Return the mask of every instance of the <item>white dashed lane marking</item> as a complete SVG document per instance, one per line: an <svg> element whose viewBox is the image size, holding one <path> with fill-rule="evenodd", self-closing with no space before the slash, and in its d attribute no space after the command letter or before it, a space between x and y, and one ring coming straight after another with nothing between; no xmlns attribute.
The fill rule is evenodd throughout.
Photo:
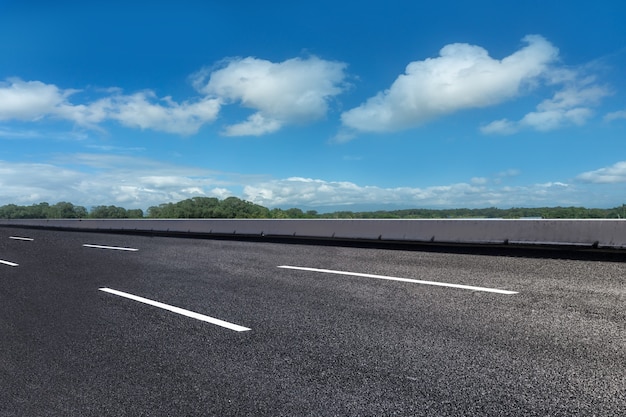
<svg viewBox="0 0 626 417"><path fill-rule="evenodd" d="M31 241L35 240L33 238L21 237L14 236L10 236L9 239L24 241Z"/></svg>
<svg viewBox="0 0 626 417"><path fill-rule="evenodd" d="M312 268L293 266L278 266L278 268L297 270L331 274L351 276L371 278L388 280L419 284L454 288L503 294L510 295L518 293L513 291L498 289L465 285L459 284L447 283L431 281L418 280L406 278L370 274L333 270Z"/></svg>
<svg viewBox="0 0 626 417"><path fill-rule="evenodd" d="M112 294L163 309L175 313L206 322L239 332L252 330L251 329L235 324L194 312L145 298L109 288L101 288L99 290Z"/></svg>
<svg viewBox="0 0 626 417"><path fill-rule="evenodd" d="M8 261L4 260L0 260L0 264L7 265L13 267L17 267L18 265L19 264Z"/></svg>
<svg viewBox="0 0 626 417"><path fill-rule="evenodd" d="M111 250L130 251L138 251L138 249L134 248L121 247L111 246L98 245L90 244L83 244L84 247L90 248L107 249Z"/></svg>

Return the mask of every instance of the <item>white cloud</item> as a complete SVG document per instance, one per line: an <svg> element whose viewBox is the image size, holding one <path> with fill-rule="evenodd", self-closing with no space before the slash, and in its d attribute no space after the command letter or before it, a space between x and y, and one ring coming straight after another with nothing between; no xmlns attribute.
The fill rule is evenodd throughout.
<svg viewBox="0 0 626 417"><path fill-rule="evenodd" d="M529 113L518 123L522 127L529 127L539 131L548 131L553 130L572 124L580 126L585 124L588 119L593 115L592 110L588 108L575 108L573 109L559 109L534 112Z"/></svg>
<svg viewBox="0 0 626 417"><path fill-rule="evenodd" d="M616 120L622 119L626 119L626 110L621 110L623 111L617 111L609 113L605 115L604 119L606 122L610 122Z"/></svg>
<svg viewBox="0 0 626 417"><path fill-rule="evenodd" d="M511 177L518 176L522 173L519 170L515 169L508 169L497 173L496 175L499 177Z"/></svg>
<svg viewBox="0 0 626 417"><path fill-rule="evenodd" d="M488 183L488 178L482 177L474 177L469 181L474 185L483 185Z"/></svg>
<svg viewBox="0 0 626 417"><path fill-rule="evenodd" d="M155 130L186 135L196 133L204 123L215 121L220 109L220 100L215 98L205 98L192 102L175 103L169 96L159 100L161 103L155 103L156 95L150 91L126 95L114 96L110 101L111 105L109 117L118 121L126 126Z"/></svg>
<svg viewBox="0 0 626 417"><path fill-rule="evenodd" d="M65 89L38 81L23 81L17 78L12 78L0 83L0 121L8 120L33 121L49 118L67 120L84 127L97 128L105 121L114 120L127 127L153 130L184 135L195 134L204 124L214 122L224 104L240 103L244 107L256 110L246 121L227 126L224 130L226 136L259 135L275 132L287 124L306 123L320 119L326 116L330 99L343 91L346 64L322 60L316 57L304 59L296 58L277 63L249 57L224 61L224 66L209 73L206 69L191 76L191 80L202 96L176 103L170 96L159 98L151 89L126 95L118 87L96 91L104 96L98 99L78 104L69 100L81 90Z"/></svg>
<svg viewBox="0 0 626 417"><path fill-rule="evenodd" d="M585 172L579 175L577 179L584 182L597 183L626 183L626 161L621 161L611 166L592 171Z"/></svg>
<svg viewBox="0 0 626 417"><path fill-rule="evenodd" d="M12 203L26 205L46 201L50 203L69 201L78 205L89 206L114 204L129 208L142 208L199 196L225 197L236 196L269 207L294 207L336 210L343 206L350 211L354 206L377 208L388 206L445 208L475 207L520 207L570 205L595 206L599 200L607 204L621 204L622 195L609 196L594 183L626 183L626 161L610 167L581 174L573 184L557 181L517 186L503 185L502 176L517 175L514 169L488 177L476 177L464 182L423 187L402 187L388 188L347 182L295 177L284 179L274 179L227 174L194 167L180 166L153 160L120 155L86 154L72 154L58 157L46 163L16 163L0 161L0 205Z"/></svg>
<svg viewBox="0 0 626 417"><path fill-rule="evenodd" d="M193 75L192 80L197 89L205 94L222 98L227 103L239 102L243 106L257 111L246 121L226 127L225 135L259 135L276 131L286 124L299 123L306 123L323 118L327 113L329 100L343 91L346 63L328 61L315 57L305 59L296 58L277 63L251 57L230 59L224 62L224 67L209 73L205 70Z"/></svg>
<svg viewBox="0 0 626 417"><path fill-rule="evenodd" d="M82 179L79 172L50 164L38 163L12 163L0 161L0 189L2 189L0 204L26 204L39 202L54 198L55 202L66 200L76 195L76 190L67 184L77 183Z"/></svg>
<svg viewBox="0 0 626 417"><path fill-rule="evenodd" d="M230 190L225 188L219 187L217 187L210 190L209 193L211 196L216 197L220 199L224 199L228 197L233 196L233 192Z"/></svg>
<svg viewBox="0 0 626 417"><path fill-rule="evenodd" d="M256 113L248 117L246 121L238 124L227 126L223 132L225 136L259 136L277 131L282 127L282 123L275 119L267 119L260 113Z"/></svg>
<svg viewBox="0 0 626 417"><path fill-rule="evenodd" d="M474 178L468 183L460 183L420 188L407 187L387 188L372 186L362 186L349 182L337 182L295 177L286 179L267 181L244 186L243 198L268 207L334 207L356 205L382 206L391 205L410 207L482 207L497 206L501 207L573 204L584 194L561 182L556 182L513 187L509 186L488 185L489 181L485 178Z"/></svg>
<svg viewBox="0 0 626 417"><path fill-rule="evenodd" d="M62 90L54 85L47 84L37 81L23 81L18 78L9 78L4 82L0 82L0 120L10 120L35 121L47 116L56 114L63 111L62 109L68 106L68 97L77 92L77 90Z"/></svg>
<svg viewBox="0 0 626 417"><path fill-rule="evenodd" d="M140 208L145 209L150 206L172 201L178 201L196 196L215 196L221 198L228 193L227 188L235 183L222 173L199 168L179 166L147 159L116 155L92 154L75 154L61 156L47 163L19 163L0 161L0 205L13 203L25 205L46 201L52 203L60 201L69 201L75 204L87 206L116 204L129 208Z"/></svg>
<svg viewBox="0 0 626 417"><path fill-rule="evenodd" d="M84 104L74 104L69 101L70 96L80 91L69 89L63 90L52 84L45 84L39 81L24 81L13 77L0 85L0 120L36 121L46 118L53 118L67 120L84 127L95 128L101 123L107 120L116 120L126 126L144 129L149 129L179 134L193 134L205 123L214 121L220 109L220 99L204 97L193 102L176 103L169 97L158 99L152 91L146 91L128 95L122 95L118 89L110 89L106 92L112 95Z"/></svg>
<svg viewBox="0 0 626 417"><path fill-rule="evenodd" d="M536 111L528 113L520 121L511 121L507 119L498 120L481 127L481 131L486 134L498 134L509 135L524 129L531 129L545 132L558 129L572 125L580 126L585 124L593 115L592 107L597 106L601 99L611 94L608 88L593 84L593 78L586 78L578 81L572 71L568 71L570 77L560 77L554 82L565 80L568 84L561 90L556 92L552 98L544 100L536 106Z"/></svg>
<svg viewBox="0 0 626 417"><path fill-rule="evenodd" d="M594 85L586 86L587 83L592 83L594 79L587 79L582 82L583 87L578 87L571 85L556 93L552 99L546 100L539 104L536 108L540 111L566 110L578 108L582 106L597 105L601 99L610 93L605 87Z"/></svg>
<svg viewBox="0 0 626 417"><path fill-rule="evenodd" d="M10 129L0 127L0 138L16 139L27 138L39 138L43 135L41 133L35 130Z"/></svg>
<svg viewBox="0 0 626 417"><path fill-rule="evenodd" d="M439 57L410 63L403 74L396 79L390 88L369 99L358 107L343 113L341 117L344 126L363 132L380 132L400 130L416 126L442 115L464 109L490 106L519 95L522 86L548 71L548 65L556 60L559 51L541 36L529 35L523 39L528 45L502 60L491 58L486 50L478 46L458 43L448 45L441 49Z"/></svg>
<svg viewBox="0 0 626 417"><path fill-rule="evenodd" d="M338 133L331 138L331 142L338 143L345 143L353 139L357 136L355 132L348 129L341 129Z"/></svg>
<svg viewBox="0 0 626 417"><path fill-rule="evenodd" d="M505 119L501 119L492 122L486 125L481 127L481 132L488 134L495 134L508 135L516 133L520 130L519 129L516 123Z"/></svg>

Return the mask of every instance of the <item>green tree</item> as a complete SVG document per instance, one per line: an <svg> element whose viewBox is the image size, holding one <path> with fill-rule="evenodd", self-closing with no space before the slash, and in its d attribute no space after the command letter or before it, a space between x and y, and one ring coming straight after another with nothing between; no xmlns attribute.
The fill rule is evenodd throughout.
<svg viewBox="0 0 626 417"><path fill-rule="evenodd" d="M143 210L139 209L130 209L127 211L128 217L129 218L135 219L139 218L143 218L144 216Z"/></svg>
<svg viewBox="0 0 626 417"><path fill-rule="evenodd" d="M129 218L128 212L125 208L112 205L107 206L97 206L92 208L89 215L90 218L110 219L119 218Z"/></svg>
<svg viewBox="0 0 626 417"><path fill-rule="evenodd" d="M71 203L67 202L60 202L50 207L50 214L49 218L73 219L74 218L86 218L88 215L86 208L82 206L75 206Z"/></svg>

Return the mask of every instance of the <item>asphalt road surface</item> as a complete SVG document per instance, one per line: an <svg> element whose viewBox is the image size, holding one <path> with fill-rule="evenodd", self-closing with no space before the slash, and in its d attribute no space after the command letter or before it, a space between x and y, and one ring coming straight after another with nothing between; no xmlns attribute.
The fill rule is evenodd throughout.
<svg viewBox="0 0 626 417"><path fill-rule="evenodd" d="M0 416L622 416L626 414L626 262L344 247L211 240L0 228Z"/></svg>

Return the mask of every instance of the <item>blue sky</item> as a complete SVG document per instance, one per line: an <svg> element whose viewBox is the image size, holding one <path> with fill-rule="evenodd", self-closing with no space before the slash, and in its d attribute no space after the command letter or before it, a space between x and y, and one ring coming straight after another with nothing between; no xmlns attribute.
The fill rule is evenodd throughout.
<svg viewBox="0 0 626 417"><path fill-rule="evenodd" d="M57 2L0 0L0 205L66 201L85 206L109 204L138 209L197 196L238 197L269 207L315 209L321 211L426 207L430 208L567 206L614 207L626 202L626 3L615 1L393 1L158 1Z"/></svg>

